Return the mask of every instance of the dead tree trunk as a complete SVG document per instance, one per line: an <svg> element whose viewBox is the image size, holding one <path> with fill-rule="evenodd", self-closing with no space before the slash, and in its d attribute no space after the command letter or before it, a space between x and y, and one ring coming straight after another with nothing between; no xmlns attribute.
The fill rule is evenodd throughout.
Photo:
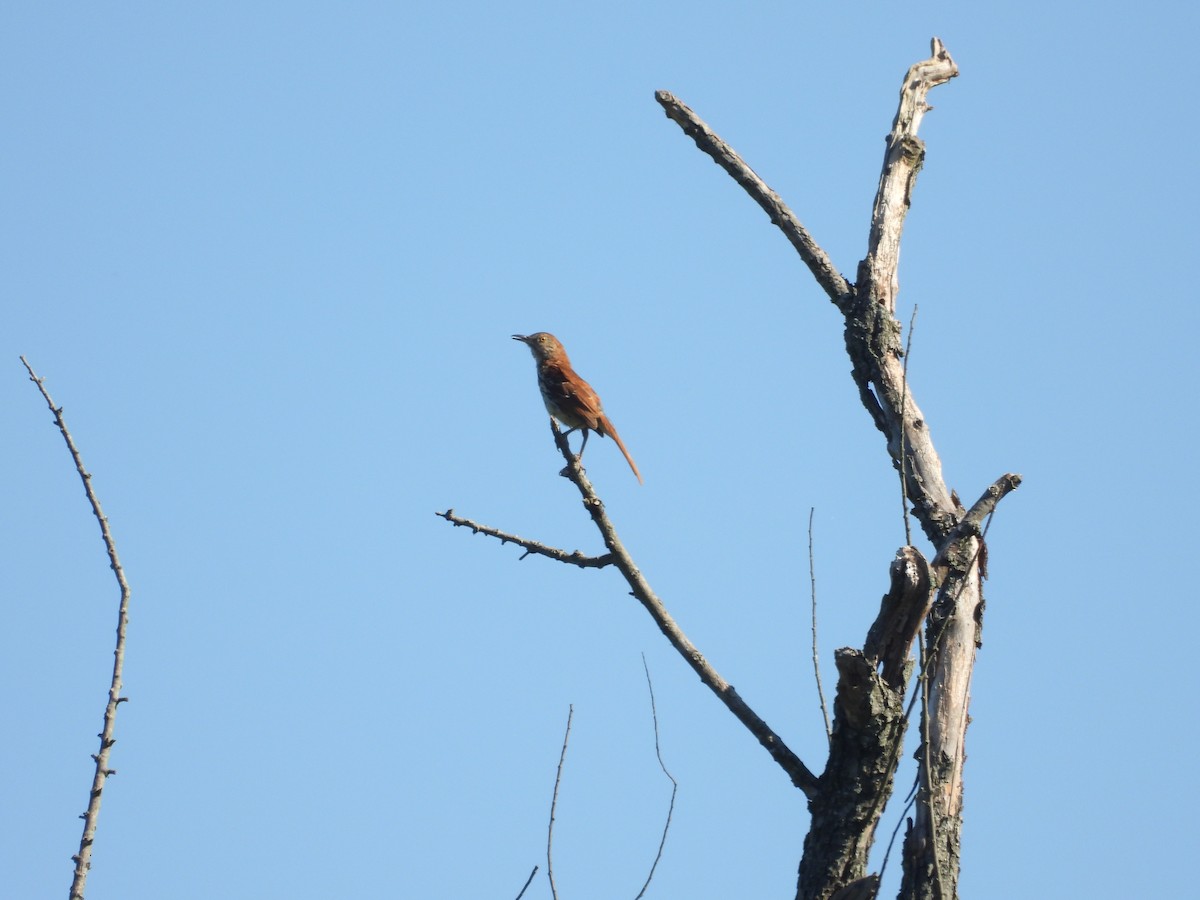
<svg viewBox="0 0 1200 900"><path fill-rule="evenodd" d="M925 151L917 135L929 90L958 75L957 67L939 39L933 38L931 57L910 67L902 87L870 223L868 250L852 284L843 276L790 209L719 136L674 96L661 90L655 97L669 116L762 207L795 248L843 317L845 343L862 403L883 436L904 493L906 532L909 506L934 551L932 563L909 541L890 564L890 586L861 649L843 648L835 654L839 674L829 755L818 777L755 712L682 631L622 543L605 508L556 425L553 435L568 466L561 472L575 484L608 552L594 557L573 554L464 519L448 509L442 518L564 563L593 568L615 565L666 638L806 796L813 817L799 868L797 900L866 900L877 894L880 876L868 872L868 862L878 823L891 794L910 714L920 708L919 779L915 814L904 841L901 898L954 900L958 881L962 823L964 750L971 675L980 637L986 557L983 529L1000 499L1020 484L1020 476L1008 473L989 486L968 511L945 483L930 429L908 385L896 305L900 238ZM925 622L919 678L913 688L910 651Z"/></svg>
<svg viewBox="0 0 1200 900"><path fill-rule="evenodd" d="M890 135L871 221L867 257L859 264L855 283L848 283L785 203L695 114L671 95L660 91L656 97L669 116L758 202L788 238L844 318L846 346L862 402L883 436L911 508L935 551L932 573L916 547L902 547L892 568L892 586L862 651L845 648L837 653L839 679L829 760L809 803L813 817L800 868L798 900L824 900L846 889L873 896L878 880L867 877L867 857L878 821L890 793L907 721L904 703L909 671L904 662L932 600L917 696L923 701L917 814L905 840L902 897L947 899L956 896L961 837L964 748L971 674L979 638L986 559L981 526L1000 498L1020 484L1019 475L1003 475L968 512L944 482L931 431L906 382L900 324L895 315L900 238L925 151L917 134L929 90L958 75L957 67L939 39L933 39L931 57L909 68Z"/></svg>

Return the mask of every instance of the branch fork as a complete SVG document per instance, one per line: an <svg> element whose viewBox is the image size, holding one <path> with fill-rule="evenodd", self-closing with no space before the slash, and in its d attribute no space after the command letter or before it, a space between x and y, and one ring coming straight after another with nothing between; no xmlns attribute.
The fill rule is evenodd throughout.
<svg viewBox="0 0 1200 900"><path fill-rule="evenodd" d="M665 636L701 679L760 743L789 777L794 785L808 796L813 796L817 789L817 777L766 722L758 716L687 637L650 586L618 536L614 525L577 457L571 452L566 436L551 419L551 427L556 445L567 463L561 474L574 484L608 551L604 557L591 557L615 565L629 585L632 594L645 608ZM563 552L455 516L452 510L437 514L453 524L472 527L475 531L519 544L531 552L556 558Z"/></svg>
<svg viewBox="0 0 1200 900"><path fill-rule="evenodd" d="M890 567L891 584L862 650L844 648L835 654L839 675L828 764L818 779L749 708L684 635L634 564L578 460L553 422L555 440L568 465L561 473L576 485L609 553L601 559L616 566L663 633L699 676L756 737L808 798L812 819L799 872L798 900L873 896L880 882L865 870L876 826L891 791L908 715L904 700L911 671L910 650L926 621L922 658L922 752L919 756L921 790L916 819L905 841L903 897L950 900L956 895L961 824L962 774L970 680L978 644L986 560L982 526L999 501L1021 483L1019 474L1002 475L968 511L945 482L929 424L909 388L896 309L900 240L926 150L917 132L929 105L928 92L958 75L958 67L940 40L934 37L930 57L911 66L903 82L871 215L867 251L851 284L784 201L719 135L673 94L659 90L654 96L668 117L747 192L785 236L844 319L844 339L861 401L885 440L888 453L903 481L904 494L936 554L932 567L915 547L903 546ZM454 517L449 509L443 517L564 562L565 553Z"/></svg>

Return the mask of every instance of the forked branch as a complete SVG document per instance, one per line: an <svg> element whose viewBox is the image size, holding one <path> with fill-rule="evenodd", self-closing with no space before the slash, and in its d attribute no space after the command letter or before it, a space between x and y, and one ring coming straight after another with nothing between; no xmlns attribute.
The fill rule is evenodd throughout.
<svg viewBox="0 0 1200 900"><path fill-rule="evenodd" d="M567 464L560 474L569 479L580 492L584 506L600 533L608 553L598 557L580 557L595 562L585 563L572 557L561 560L579 565L615 565L625 579L632 593L647 611L672 645L720 700L751 733L789 777L793 784L811 798L817 791L818 778L766 722L758 716L686 636L649 585L620 539L577 456L572 453L566 436L551 418L550 423L555 442ZM461 525L526 547L527 551L558 558L563 553L456 516L450 511L437 514L456 525Z"/></svg>
<svg viewBox="0 0 1200 900"><path fill-rule="evenodd" d="M900 239L926 149L916 134L928 106L928 91L958 75L958 68L940 40L933 38L930 58L914 64L905 75L872 210L866 257L859 263L854 284L847 283L793 212L713 130L674 96L660 90L655 96L670 118L748 192L783 232L845 319L844 338L860 399L886 440L889 457L904 479L904 492L935 551L940 585L927 635L929 715L923 766L935 759L938 771L922 773L922 784L937 786L923 798L907 857L920 845L937 857L906 868L905 895L925 897L933 891L952 897L956 888L967 702L982 603L982 568L985 558L979 526L1001 498L1021 483L1018 475L1002 477L968 513L945 482L929 426L910 389L903 364L902 329L895 316ZM885 677L880 681L869 658L854 650L838 651L839 693L835 706L841 725L871 733L881 751L901 734L896 702L906 680L903 662L928 599L930 577L922 559L912 578L894 570L892 593L867 644L884 664ZM859 791L865 786L882 798L892 773L887 765L873 770L835 723L832 751L816 799L809 795L814 817L802 863L798 897L824 899L864 874L865 850L873 836L878 803L863 817L857 833L844 827L847 814L832 795L840 790ZM854 710L872 710L870 721L860 721Z"/></svg>
<svg viewBox="0 0 1200 900"><path fill-rule="evenodd" d="M473 533L479 533L499 539L503 543L512 543L525 548L526 552L519 558L523 559L530 555L541 555L561 562L578 566L582 568L601 568L613 564L613 558L611 554L594 557L585 555L577 550L569 552L493 528L456 515L451 507L444 512L434 514L456 526L470 528Z"/></svg>
<svg viewBox="0 0 1200 900"><path fill-rule="evenodd" d="M712 691L753 735L788 775L795 786L811 798L817 792L818 778L766 723L742 699L733 686L724 679L686 636L654 592L616 533L616 529L578 460L571 452L566 437L552 420L551 425L556 443L567 462L561 474L575 484L582 497L584 506L589 513L616 565L629 585L633 594L648 612L672 645Z"/></svg>
<svg viewBox="0 0 1200 900"><path fill-rule="evenodd" d="M818 283L844 315L846 343L860 397L877 427L884 433L893 463L899 470L901 451L911 455L906 466L908 494L928 537L936 544L957 522L956 509L943 480L940 463L922 413L907 386L901 362L900 325L893 317L900 238L916 176L924 157L924 146L916 134L926 109L927 91L959 74L956 66L940 40L933 38L931 58L913 65L905 77L899 107L888 142L879 188L873 208L867 257L859 264L857 284L851 285L837 272L826 253L781 198L703 120L671 94L661 90L655 94L667 115L746 190L792 243Z"/></svg>

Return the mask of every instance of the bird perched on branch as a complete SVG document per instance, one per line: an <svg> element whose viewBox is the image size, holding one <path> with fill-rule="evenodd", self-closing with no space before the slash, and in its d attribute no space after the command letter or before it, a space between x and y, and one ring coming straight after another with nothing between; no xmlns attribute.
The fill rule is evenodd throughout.
<svg viewBox="0 0 1200 900"><path fill-rule="evenodd" d="M536 363L539 388L546 408L553 417L566 426L568 435L575 430L583 430L583 442L577 458L581 459L590 431L594 431L601 437L612 437L641 484L642 480L636 464L604 411L599 397L590 385L573 370L563 345L554 335L544 332L529 335L512 335L513 339L526 343L533 355Z"/></svg>

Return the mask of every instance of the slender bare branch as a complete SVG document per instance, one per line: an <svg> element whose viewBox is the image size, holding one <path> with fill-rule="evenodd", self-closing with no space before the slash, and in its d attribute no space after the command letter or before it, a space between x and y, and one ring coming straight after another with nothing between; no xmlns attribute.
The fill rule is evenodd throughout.
<svg viewBox="0 0 1200 900"><path fill-rule="evenodd" d="M905 543L909 547L912 543L907 484L907 447L902 433L899 463L899 476L902 499L902 513L905 535ZM908 374L908 367L911 356L911 348L917 314L918 306L914 304L906 340L902 377L905 389L901 407L901 418L903 422L906 411L905 402L907 398Z"/></svg>
<svg viewBox="0 0 1200 900"><path fill-rule="evenodd" d="M828 742L832 741L832 729L822 683L819 661L819 655L817 631L817 598L813 542L813 520L816 508L810 508L810 514L808 526L808 549L810 576L811 612L812 659L821 712L823 717Z"/></svg>
<svg viewBox="0 0 1200 900"><path fill-rule="evenodd" d="M878 875L881 880L886 872L886 868L897 836L904 821L915 800L915 795L919 782L919 775L902 811L896 818L896 823L892 830L888 844L885 850Z"/></svg>
<svg viewBox="0 0 1200 900"><path fill-rule="evenodd" d="M108 776L116 773L109 766L111 749L115 741L115 719L118 706L127 699L121 696L123 667L128 619L128 608L131 591L120 562L108 520L93 489L91 474L86 471L81 456L65 423L62 407L56 407L42 379L38 377L25 357L21 355L20 359L54 416L55 422L63 437L84 487L85 493L100 527L102 537L119 590L118 618L112 675L105 709L98 753L92 756L95 766L87 810L81 817L84 823L78 852L72 858L75 865L69 897L73 900L83 900L91 859L103 791Z"/></svg>
<svg viewBox="0 0 1200 900"><path fill-rule="evenodd" d="M937 843L937 828L938 804L932 801L935 789L929 735L931 730L930 723L929 686L930 679L929 656L922 645L920 655L919 693L921 698L921 722L920 763L918 767L918 793L919 809L928 822L928 840L931 847ZM929 854L932 865L932 891L937 900L945 900L941 855L936 851Z"/></svg>
<svg viewBox="0 0 1200 900"><path fill-rule="evenodd" d="M683 632L653 590L618 537L614 526L578 460L572 453L566 438L552 419L551 426L555 441L567 464L560 474L575 484L583 499L584 508L588 511L616 565L637 598L670 642L701 679L751 733L788 775L795 786L811 799L818 790L818 778L767 724L750 707L705 658Z"/></svg>
<svg viewBox="0 0 1200 900"><path fill-rule="evenodd" d="M514 900L521 900L536 874L539 867L535 864L528 878L520 892Z"/></svg>
<svg viewBox="0 0 1200 900"><path fill-rule="evenodd" d="M655 98L663 108L667 116L695 141L696 145L735 179L769 216L772 223L779 227L809 268L814 277L835 304L844 311L848 308L854 289L836 269L826 253L815 241L805 227L783 201L744 161L737 153L688 107L667 91L655 91Z"/></svg>
<svg viewBox="0 0 1200 900"><path fill-rule="evenodd" d="M560 758L557 769L552 799L548 829L547 848L547 874L554 900L558 898L554 876L552 861L552 842L558 794L569 740L569 736L573 717L573 704L569 706L569 711Z"/></svg>
<svg viewBox="0 0 1200 900"><path fill-rule="evenodd" d="M585 568L601 568L613 564L613 558L610 553L597 557L586 556L577 550L569 552L492 528L454 514L453 509L448 509L444 512L435 512L436 516L443 518L457 527L469 527L475 533L480 533L500 539L502 543L513 543L525 548L527 552L519 558L523 559L532 554L542 555L561 562Z"/></svg>
<svg viewBox="0 0 1200 900"><path fill-rule="evenodd" d="M656 756L663 772L672 784L672 791L667 815L656 856L645 881L635 900L640 900L645 894L650 884L663 853L672 818L675 801L678 789L678 784L676 780L667 769L662 758L659 736L659 732L655 701L652 682L645 657L643 652L642 659L647 681L651 707L654 732Z"/></svg>

